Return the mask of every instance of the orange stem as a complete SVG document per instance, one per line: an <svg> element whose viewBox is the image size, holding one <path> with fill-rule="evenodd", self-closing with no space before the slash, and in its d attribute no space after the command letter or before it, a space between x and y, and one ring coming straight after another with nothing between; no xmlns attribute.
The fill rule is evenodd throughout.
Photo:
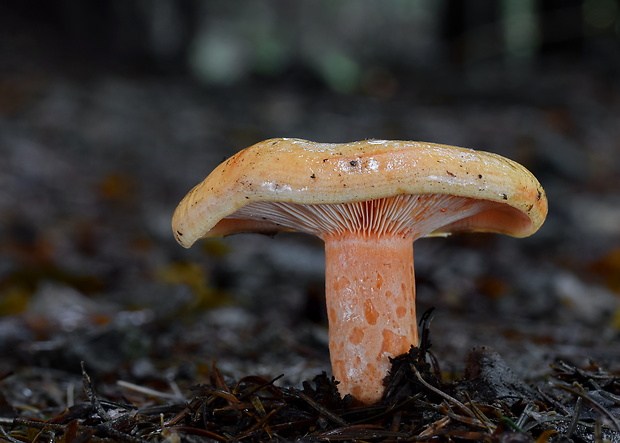
<svg viewBox="0 0 620 443"><path fill-rule="evenodd" d="M333 375L340 382L338 389L342 395L351 394L360 402L367 404L379 401L385 389L383 381L390 369L389 357L394 357L408 351L411 345L418 345L418 336L416 319L413 256L413 240L410 235L384 235L377 237L354 233L325 236L326 260L326 298L329 326L329 344Z"/></svg>

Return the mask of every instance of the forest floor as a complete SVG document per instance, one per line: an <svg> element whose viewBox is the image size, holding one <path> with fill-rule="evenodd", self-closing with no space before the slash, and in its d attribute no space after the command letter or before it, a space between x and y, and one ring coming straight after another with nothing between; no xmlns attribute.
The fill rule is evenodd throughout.
<svg viewBox="0 0 620 443"><path fill-rule="evenodd" d="M85 75L70 73L2 75L0 86L0 439L17 442L56 437L61 441L85 441L90 436L126 441L192 439L192 435L215 439L249 439L380 440L418 435L481 439L521 430L546 442L551 433L584 442L598 434L619 442L620 350L620 192L620 83L612 76L555 67L536 74L534 82L491 81L474 87L457 76L412 82L394 73L388 90L376 83L353 95L342 95L292 80L258 80L233 88L202 87L186 78L104 73ZM329 378L315 376L329 370L323 291L323 254L321 241L292 233L270 237L247 235L205 241L187 251L176 244L170 232L170 216L183 195L224 158L260 140L283 136L335 142L373 138L423 140L493 151L521 162L535 173L547 191L551 211L543 228L529 239L516 239L487 234L424 239L415 244L418 312L434 307L430 350L439 365L425 366L418 353L410 356L391 401L372 409L357 409L335 395Z"/></svg>

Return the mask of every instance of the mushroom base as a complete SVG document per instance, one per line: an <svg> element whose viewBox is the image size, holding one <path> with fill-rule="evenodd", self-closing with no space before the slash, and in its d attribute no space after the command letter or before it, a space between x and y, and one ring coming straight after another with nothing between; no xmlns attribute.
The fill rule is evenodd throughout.
<svg viewBox="0 0 620 443"><path fill-rule="evenodd" d="M394 357L408 351L412 345L418 345L417 324L416 320L413 257L413 239L408 235L384 235L374 238L362 234L351 233L342 235L324 237L326 252L326 298L329 326L330 353L333 375L339 383L338 388L342 395L351 394L359 401L366 404L380 400L385 389L383 382L390 369L389 357Z"/></svg>

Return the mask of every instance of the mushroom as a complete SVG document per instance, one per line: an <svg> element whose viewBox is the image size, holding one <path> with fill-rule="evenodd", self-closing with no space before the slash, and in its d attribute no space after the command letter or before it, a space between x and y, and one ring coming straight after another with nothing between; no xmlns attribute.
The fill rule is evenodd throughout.
<svg viewBox="0 0 620 443"><path fill-rule="evenodd" d="M208 177L189 192L176 209L172 223L174 236L183 247L190 247L197 239L246 232L274 233L280 231L299 231L315 235L324 240L326 255L326 299L329 328L329 347L333 374L342 395L350 394L364 405L379 401L384 391L383 381L390 369L389 358L402 354L418 343L414 285L413 242L420 237L443 235L461 231L495 232L517 237L529 236L539 229L547 214L547 201L542 187L535 177L520 164L495 154L451 146L422 142L370 140L339 144L317 143L299 139L280 138L263 141L241 151L218 166Z"/></svg>

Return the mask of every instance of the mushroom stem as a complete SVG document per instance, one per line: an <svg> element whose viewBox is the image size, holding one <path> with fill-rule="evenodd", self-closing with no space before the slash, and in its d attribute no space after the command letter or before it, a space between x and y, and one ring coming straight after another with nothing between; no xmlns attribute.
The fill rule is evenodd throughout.
<svg viewBox="0 0 620 443"><path fill-rule="evenodd" d="M369 236L361 232L324 236L326 253L326 299L329 327L329 344L333 376L340 382L338 389L342 395L350 394L366 405L380 400L385 389L383 382L390 369L389 357L394 357L408 351L412 345L418 345L418 337L416 320L413 257L413 239L411 235L401 235L385 234L377 237Z"/></svg>

